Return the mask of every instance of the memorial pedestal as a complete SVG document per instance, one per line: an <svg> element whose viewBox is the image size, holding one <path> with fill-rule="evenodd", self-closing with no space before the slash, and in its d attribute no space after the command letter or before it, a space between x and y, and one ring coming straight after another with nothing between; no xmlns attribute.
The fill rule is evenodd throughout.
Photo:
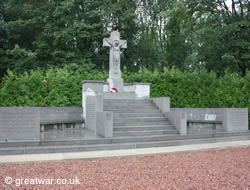
<svg viewBox="0 0 250 190"><path fill-rule="evenodd" d="M115 88L119 91L117 92L123 92L123 79L121 78L108 78L107 81L109 85L109 90L113 88Z"/></svg>

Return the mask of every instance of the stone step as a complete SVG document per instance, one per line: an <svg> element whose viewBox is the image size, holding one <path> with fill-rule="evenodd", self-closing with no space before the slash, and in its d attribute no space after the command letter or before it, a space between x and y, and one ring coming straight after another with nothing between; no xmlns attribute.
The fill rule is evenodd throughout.
<svg viewBox="0 0 250 190"><path fill-rule="evenodd" d="M116 118L135 118L139 117L137 118L144 117L164 117L164 114L160 113L113 113L113 117Z"/></svg>
<svg viewBox="0 0 250 190"><path fill-rule="evenodd" d="M212 138L206 138L196 139L192 139L176 140L168 141L152 142L136 143L136 148L145 148L162 147L178 146L185 145L200 144L225 142L238 141L246 140L250 140L250 136L242 136L235 138L236 137Z"/></svg>
<svg viewBox="0 0 250 190"><path fill-rule="evenodd" d="M27 154L31 154L54 153L77 152L101 151L104 150L110 150L133 149L143 148L164 147L184 145L210 143L225 142L245 140L250 140L250 135L244 135L246 136L241 136L219 137L215 137L211 136L211 137L186 139L185 138L181 139L173 139L158 141L150 141L132 142L132 141L120 144L108 144L76 145L70 145L64 146L66 145L44 146L38 146L18 147L10 147L0 148L0 155L10 155ZM124 138L115 138L118 140ZM137 139L142 137L136 137Z"/></svg>
<svg viewBox="0 0 250 190"><path fill-rule="evenodd" d="M158 109L156 106L152 105L116 105L118 106L110 105L111 106L104 105L103 109L105 110L106 109L122 110L127 109Z"/></svg>
<svg viewBox="0 0 250 190"><path fill-rule="evenodd" d="M118 103L116 102L121 103L153 103L153 101L149 99L138 100L134 99L104 99L104 103Z"/></svg>
<svg viewBox="0 0 250 190"><path fill-rule="evenodd" d="M131 131L144 131L159 130L173 130L176 128L172 125L159 125L153 126L149 125L151 126L117 126L113 128L114 132L119 132L124 131L122 132Z"/></svg>
<svg viewBox="0 0 250 190"><path fill-rule="evenodd" d="M79 152L99 151L106 150L112 150L127 149L131 149L135 148L135 144L105 144L103 145L99 144L97 145L80 145L60 146L53 146L33 147L20 147L0 148L0 155L8 155L27 154L35 154L54 153L60 153Z"/></svg>
<svg viewBox="0 0 250 190"><path fill-rule="evenodd" d="M116 118L114 119L114 123L125 122L149 122L158 121L156 122L161 121L169 121L168 118L164 117L139 117L135 118L131 117L132 118Z"/></svg>
<svg viewBox="0 0 250 190"><path fill-rule="evenodd" d="M232 133L227 133L229 134L223 133L225 134L219 134L219 132L216 136L213 134L204 134L186 135L172 134L168 135L150 136L146 136L128 137L120 137L112 138L112 143L130 143L134 142L135 143L143 142L153 142L166 141L177 140L196 139L216 138L222 138L231 137L235 139L237 139L243 137L250 139L250 133L246 134L234 133L232 136Z"/></svg>
<svg viewBox="0 0 250 190"><path fill-rule="evenodd" d="M114 132L114 137L124 137L129 136L127 137L136 136L152 136L163 135L178 134L178 131L176 130L152 130L148 131L126 131L118 132Z"/></svg>
<svg viewBox="0 0 250 190"><path fill-rule="evenodd" d="M104 111L108 111L116 113L161 113L161 111L157 109L118 109L120 110L112 109L104 109Z"/></svg>
<svg viewBox="0 0 250 190"><path fill-rule="evenodd" d="M119 121L119 122L117 121L113 123L114 128L116 126L139 126L154 125L170 125L172 124L168 121L166 121L162 120L164 121Z"/></svg>
<svg viewBox="0 0 250 190"><path fill-rule="evenodd" d="M168 135L144 137L132 137L110 138L97 138L93 139L77 140L57 140L37 141L15 142L0 142L0 149L4 148L17 147L34 147L53 146L63 146L84 145L89 145L110 144L122 143L137 142L153 142L175 140L193 139L214 138L220 138L231 137L237 139L242 137L246 137L250 139L250 132L233 132L235 133L227 132L220 132L216 134L202 134L186 135L180 136L182 135Z"/></svg>
<svg viewBox="0 0 250 190"><path fill-rule="evenodd" d="M121 101L110 102L112 101L107 102L103 101L105 102L102 104L107 105L116 105L114 106L123 105L123 106L126 105L124 106L129 105L155 105L153 102L149 101L129 101L125 102Z"/></svg>
<svg viewBox="0 0 250 190"><path fill-rule="evenodd" d="M155 106L150 106L152 105L148 106L141 105L139 106L109 106L111 107L106 106L108 107L104 106L103 108L104 110L108 109L117 110L145 110L143 109L152 110L160 110Z"/></svg>

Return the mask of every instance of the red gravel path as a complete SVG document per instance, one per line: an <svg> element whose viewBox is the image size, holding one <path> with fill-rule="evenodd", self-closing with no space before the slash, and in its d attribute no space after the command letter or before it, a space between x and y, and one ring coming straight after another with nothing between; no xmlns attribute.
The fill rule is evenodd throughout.
<svg viewBox="0 0 250 190"><path fill-rule="evenodd" d="M137 157L121 158L115 158L99 160L71 161L38 163L20 164L0 165L0 189L90 189L216 189L220 190L237 189L237 190L250 189L250 148L239 148L235 149L230 149L215 151L194 152ZM62 179L76 179L76 176L80 183L76 185L60 185L56 184L50 185L24 185L16 186L16 180L22 178L24 184L26 179L35 179L28 183L34 183L36 178L41 180L45 178ZM15 181L10 185L5 184L5 178L9 176Z"/></svg>

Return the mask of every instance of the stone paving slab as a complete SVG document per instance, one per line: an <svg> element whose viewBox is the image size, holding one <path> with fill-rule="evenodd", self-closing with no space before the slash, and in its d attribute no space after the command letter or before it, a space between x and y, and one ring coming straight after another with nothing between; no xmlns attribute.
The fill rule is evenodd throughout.
<svg viewBox="0 0 250 190"><path fill-rule="evenodd" d="M0 156L0 164L9 163L37 162L48 161L55 161L72 160L93 159L97 159L115 157L121 157L136 156L145 155L160 154L175 153L182 152L199 151L219 149L233 148L244 147L250 147L250 140L246 140L244 141L237 141L218 143L200 144L188 145L168 147L152 148L133 149L121 150L96 151L92 152L69 153L42 154L17 155L4 156Z"/></svg>

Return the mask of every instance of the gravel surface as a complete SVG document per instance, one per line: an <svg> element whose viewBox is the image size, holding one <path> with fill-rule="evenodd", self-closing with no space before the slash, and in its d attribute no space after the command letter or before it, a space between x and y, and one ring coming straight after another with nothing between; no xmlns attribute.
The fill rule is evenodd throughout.
<svg viewBox="0 0 250 190"><path fill-rule="evenodd" d="M241 148L212 151L193 152L170 154L147 156L120 158L113 158L98 160L68 161L58 162L48 162L38 163L18 164L0 165L0 189L92 189L193 189L216 189L221 190L238 189L236 190L250 189L250 147L248 148ZM42 185L38 185L34 183L46 183L50 184ZM63 185L54 183L68 183ZM10 176L12 179L12 184L8 185L11 181ZM76 184L69 184L74 182ZM18 186L21 182L22 185Z"/></svg>

